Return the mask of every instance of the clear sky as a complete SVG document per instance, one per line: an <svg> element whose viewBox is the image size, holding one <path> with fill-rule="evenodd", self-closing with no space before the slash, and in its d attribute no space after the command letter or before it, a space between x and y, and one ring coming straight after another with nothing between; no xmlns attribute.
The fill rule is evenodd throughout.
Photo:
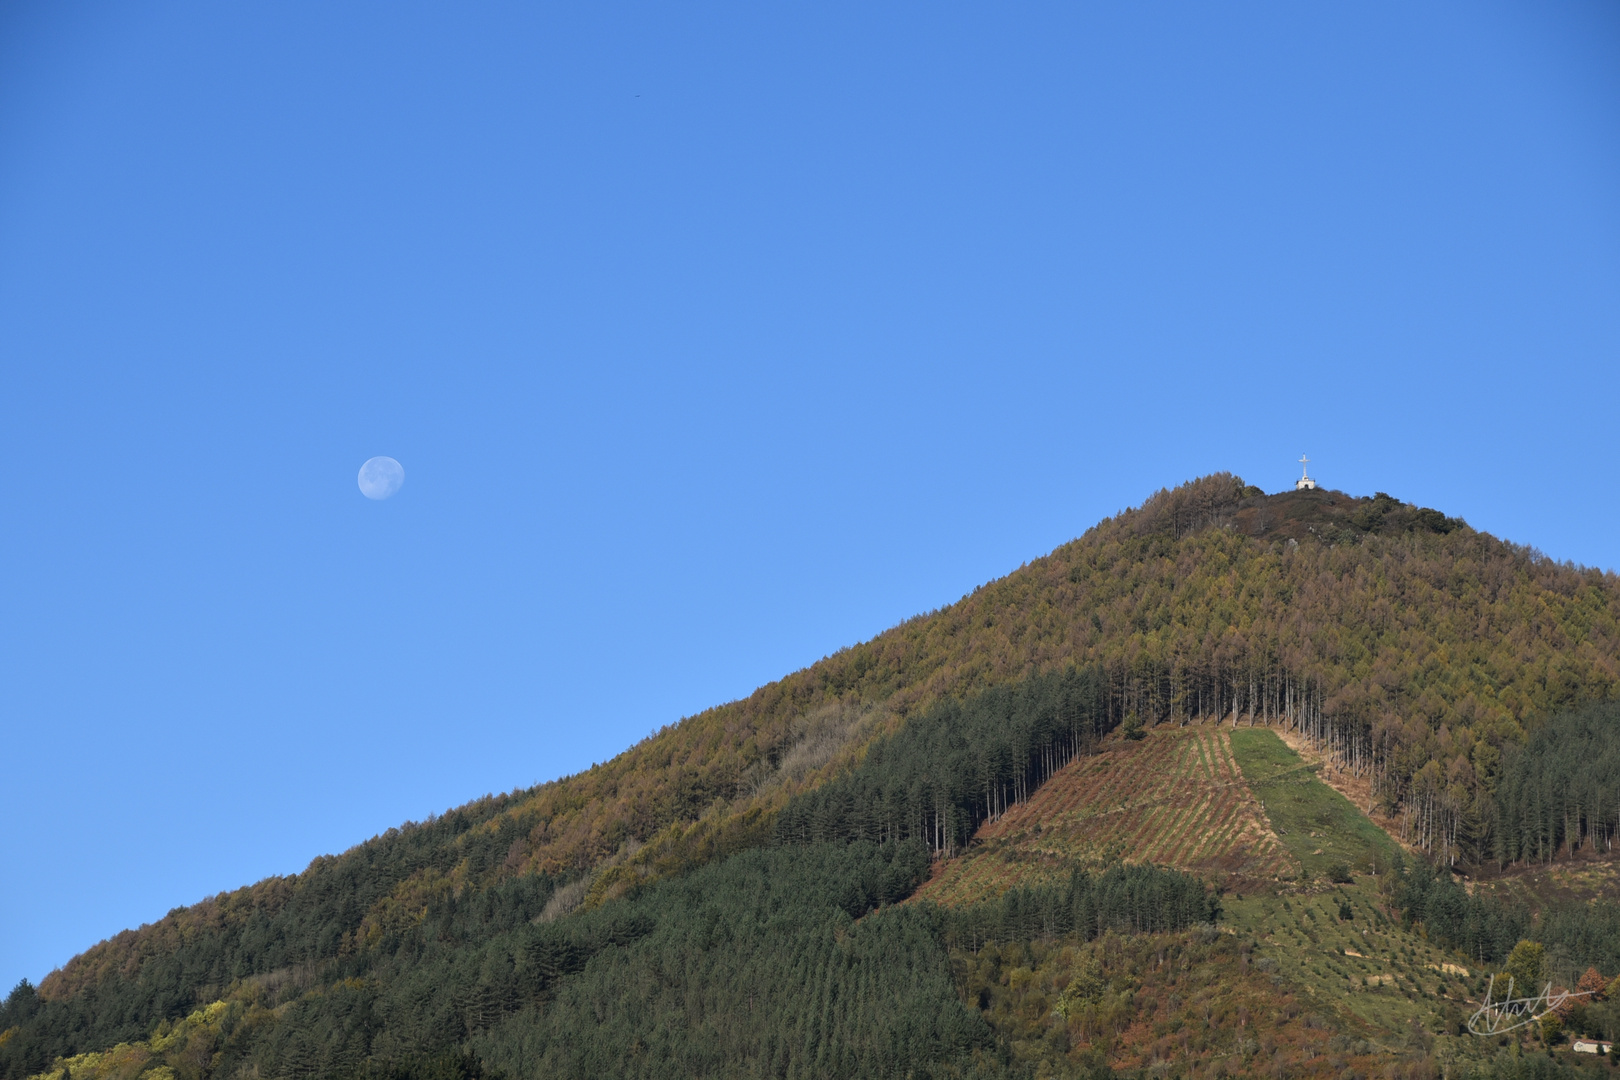
<svg viewBox="0 0 1620 1080"><path fill-rule="evenodd" d="M473 798L587 768L663 724L729 699L1002 575L1160 487L1223 468L1273 491L1290 485L1303 451L1324 485L1427 503L1554 556L1610 568L1620 563L1620 501L1612 497L1620 327L1620 8L1611 3L560 4L244 3L6 3L0 26L0 993L118 930ZM386 502L361 496L356 471L375 454L403 463L405 486Z"/></svg>

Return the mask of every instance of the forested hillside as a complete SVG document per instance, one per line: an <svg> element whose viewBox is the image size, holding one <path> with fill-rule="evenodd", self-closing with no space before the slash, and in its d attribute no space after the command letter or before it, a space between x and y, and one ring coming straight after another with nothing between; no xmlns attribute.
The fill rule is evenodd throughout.
<svg viewBox="0 0 1620 1080"><path fill-rule="evenodd" d="M834 1075L786 1014L765 1009L758 1031L727 1035L716 1017L742 1007L730 998L700 1005L715 1044L669 1041L670 997L739 973L674 959L748 937L782 903L805 903L803 957L769 994L828 993L828 1042L860 1057L881 1044L959 1071L1012 1068L970 1011L940 1030L881 1026L838 1012L841 962L869 1000L943 1016L933 999L894 998L872 965L916 963L915 986L950 985L942 924L899 911L863 919L855 938L840 921L909 895L934 857L951 856L1072 761L1125 734L1206 717L1280 722L1308 734L1363 778L1418 848L1446 866L1504 863L1612 842L1620 810L1600 771L1555 748L1602 737L1602 718L1562 720L1557 739L1537 734L1554 714L1613 696L1620 681L1620 581L1484 535L1435 510L1321 490L1268 496L1223 473L1156 496L943 610L919 616L734 702L680 721L589 772L513 794L487 798L315 862L302 874L222 894L92 948L34 988L19 988L0 1014L0 1077L27 1077L60 1057L134 1044L216 1002L209 1055L267 1076L484 1066L585 1075L603 1063L565 1048L615 986L661 987L623 1036L641 1049L613 1070L685 1069L731 1039L759 1074ZM1450 901L1443 885L1412 889L1401 910L1422 923ZM706 909L686 889L692 881L759 894ZM743 881L795 881L785 892Z"/></svg>
<svg viewBox="0 0 1620 1080"><path fill-rule="evenodd" d="M1549 861L1561 851L1572 853L1581 849L1611 852L1620 828L1620 707L1605 703L1562 715L1531 733L1525 745L1509 745L1497 796L1499 823L1496 852L1499 862Z"/></svg>

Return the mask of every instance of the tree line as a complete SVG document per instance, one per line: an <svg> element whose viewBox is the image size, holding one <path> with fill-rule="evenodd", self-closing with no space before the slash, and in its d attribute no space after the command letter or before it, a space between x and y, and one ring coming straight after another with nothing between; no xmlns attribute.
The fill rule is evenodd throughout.
<svg viewBox="0 0 1620 1080"><path fill-rule="evenodd" d="M1097 668L1074 668L1032 677L1010 686L997 687L962 701L948 700L916 717L895 734L876 740L856 768L791 800L776 819L776 837L783 843L809 843L830 840L920 839L934 854L950 856L963 847L982 823L994 820L1076 757L1092 751L1111 727L1101 702L1102 678Z"/></svg>
<svg viewBox="0 0 1620 1080"><path fill-rule="evenodd" d="M945 940L951 948L976 952L988 942L1026 942L1073 934L1088 942L1108 931L1131 934L1177 931L1199 924L1217 922L1222 912L1219 899L1201 880L1179 871L1147 865L1117 864L1097 875L1077 867L1066 882L1011 889L1000 897L964 907L939 910Z"/></svg>
<svg viewBox="0 0 1620 1080"><path fill-rule="evenodd" d="M1503 862L1548 862L1560 853L1571 855L1582 849L1611 852L1620 829L1620 704L1610 702L1566 713L1533 730L1523 746L1508 746L1496 798L1498 813L1496 857Z"/></svg>

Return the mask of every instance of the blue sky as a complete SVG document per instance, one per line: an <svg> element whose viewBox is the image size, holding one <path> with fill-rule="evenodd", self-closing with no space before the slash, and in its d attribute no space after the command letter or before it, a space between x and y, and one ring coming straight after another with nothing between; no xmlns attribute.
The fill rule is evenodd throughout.
<svg viewBox="0 0 1620 1080"><path fill-rule="evenodd" d="M271 3L51 4L9 3L0 14L0 552L0 983L35 978L106 935L477 796L571 773L672 722L956 598L1163 486L1223 468L1273 491L1288 486L1304 451L1324 485L1423 502L1562 559L1616 566L1620 512L1610 497L1620 316L1620 9L1605 3L452 5ZM381 453L404 463L405 487L384 503L360 496L356 470Z"/></svg>

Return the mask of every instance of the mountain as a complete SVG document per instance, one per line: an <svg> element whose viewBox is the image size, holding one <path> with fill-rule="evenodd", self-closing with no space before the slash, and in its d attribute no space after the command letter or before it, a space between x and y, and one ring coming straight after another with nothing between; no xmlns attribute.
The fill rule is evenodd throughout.
<svg viewBox="0 0 1620 1080"><path fill-rule="evenodd" d="M590 771L400 827L296 874L217 895L95 946L0 1006L0 1075L201 1077L562 1075L1001 1076L1280 1069L1323 1076L1381 1068L1519 1069L1459 1028L1466 1002L1527 934L1539 934L1547 973L1573 986L1588 966L1620 973L1620 927L1607 855L1620 824L1620 723L1606 705L1620 681L1620 579L1496 539L1434 509L1322 490L1267 494L1219 473L1157 494L999 580L733 702L680 721ZM1564 1020L1606 1031L1605 1003Z"/></svg>

